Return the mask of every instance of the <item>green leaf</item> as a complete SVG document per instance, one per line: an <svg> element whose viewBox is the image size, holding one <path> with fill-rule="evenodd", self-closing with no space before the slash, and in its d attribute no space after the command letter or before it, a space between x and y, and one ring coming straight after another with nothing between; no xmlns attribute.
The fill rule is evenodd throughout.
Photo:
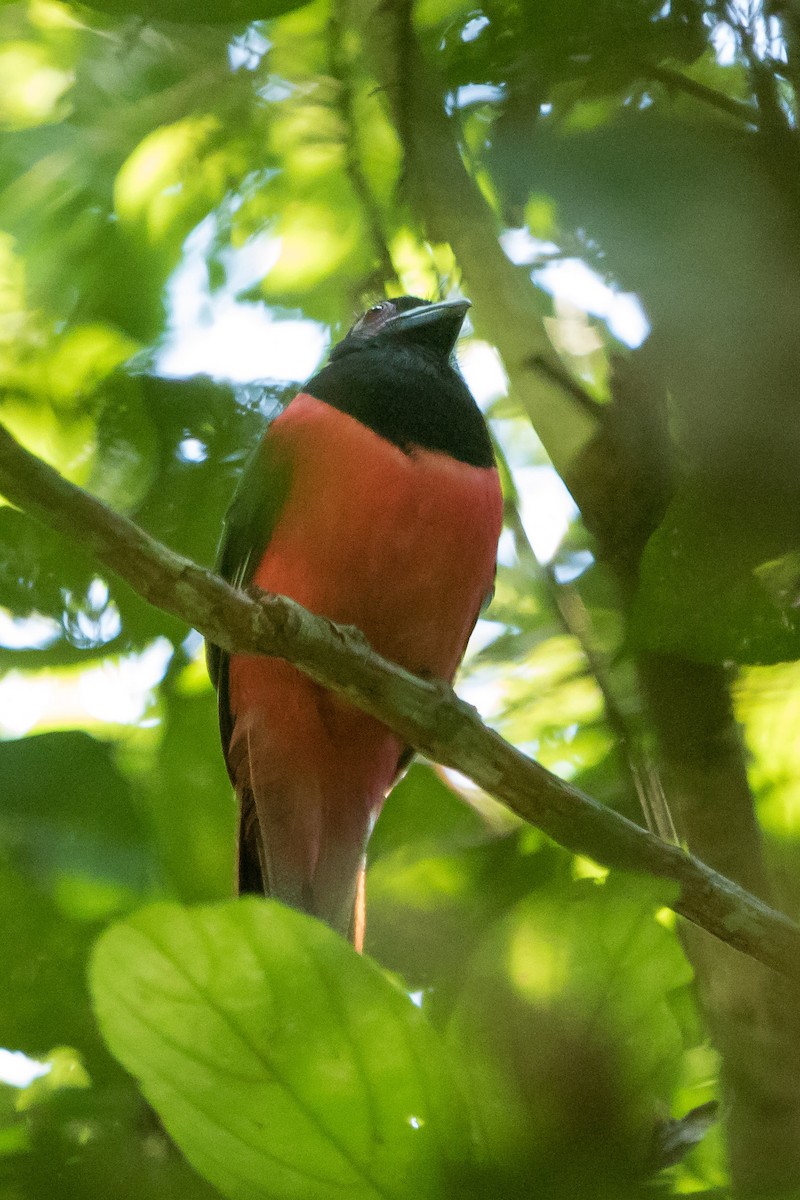
<svg viewBox="0 0 800 1200"><path fill-rule="evenodd" d="M142 791L148 802L153 849L171 897L190 904L227 899L231 896L234 876L234 850L236 843L236 807L219 744L216 707L211 701L207 684L200 693L186 692L183 688L161 691L162 712L161 737L151 756L139 754L136 765Z"/></svg>
<svg viewBox="0 0 800 1200"><path fill-rule="evenodd" d="M796 604L796 579L794 510L761 479L757 491L746 484L704 478L690 481L679 490L646 547L641 564L639 582L631 613L630 636L637 647L678 654L705 662L773 663L800 658L800 616Z"/></svg>
<svg viewBox="0 0 800 1200"><path fill-rule="evenodd" d="M662 882L615 874L602 883L586 880L531 895L490 933L466 970L464 986L449 1031L467 1071L479 1128L493 1157L503 1160L528 1159L530 1179L545 1169L550 1156L570 1156L569 1146L581 1146L571 1166L580 1171L595 1169L616 1141L608 1166L615 1171L623 1160L622 1147L646 1157L655 1117L670 1100L684 1039L671 1001L691 982L691 972L675 936L656 919L655 911L671 892Z"/></svg>
<svg viewBox="0 0 800 1200"><path fill-rule="evenodd" d="M463 845L458 849L436 853L411 841L408 849L398 849L379 858L367 871L367 950L418 989L431 988L437 1011L447 1010L463 983L464 964L492 926L533 889L550 886L569 877L571 856L527 826L517 833Z"/></svg>
<svg viewBox="0 0 800 1200"><path fill-rule="evenodd" d="M144 890L150 882L151 866L147 851L147 828L136 806L131 785L120 771L109 746L79 730L53 732L0 743L0 775L4 781L4 799L0 820L0 838L5 848L34 878L52 880L83 879L89 883L118 884L124 890Z"/></svg>
<svg viewBox="0 0 800 1200"><path fill-rule="evenodd" d="M271 19L303 6L309 0L228 0L222 3L205 0L191 3L187 0L167 0L158 4L144 0L93 0L88 7L117 16L135 16L148 22L155 20L192 24L226 25L242 24L255 20Z"/></svg>
<svg viewBox="0 0 800 1200"><path fill-rule="evenodd" d="M443 1171L455 1160L467 1158L468 1125L443 1049L419 1011L380 971L320 923L273 902L249 899L189 910L173 905L155 905L107 931L97 944L89 976L100 1026L113 1053L140 1081L143 1092L191 1163L231 1200L423 1197L439 1195Z"/></svg>
<svg viewBox="0 0 800 1200"><path fill-rule="evenodd" d="M70 918L50 895L0 860L0 927L3 931L3 987L0 993L0 1045L42 1057L56 1045L73 1044L95 1062L100 1050L100 1040L90 1011L86 975L86 964L98 927L88 921Z"/></svg>

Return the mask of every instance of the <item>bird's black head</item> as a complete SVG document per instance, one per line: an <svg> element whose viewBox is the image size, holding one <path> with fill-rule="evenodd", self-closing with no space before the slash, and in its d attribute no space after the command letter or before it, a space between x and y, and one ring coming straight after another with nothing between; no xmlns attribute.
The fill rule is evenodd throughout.
<svg viewBox="0 0 800 1200"><path fill-rule="evenodd" d="M333 348L328 365L305 386L308 393L357 419L408 453L416 447L438 451L475 466L493 466L494 460L486 423L454 362L453 350L470 302L458 299L434 304L408 295L375 305L361 316L342 341Z"/></svg>
<svg viewBox="0 0 800 1200"><path fill-rule="evenodd" d="M403 296L374 305L361 316L341 342L336 345L331 353L331 361L365 347L408 348L428 353L435 358L449 362L470 304L468 300L458 299L434 303L425 301L413 296Z"/></svg>

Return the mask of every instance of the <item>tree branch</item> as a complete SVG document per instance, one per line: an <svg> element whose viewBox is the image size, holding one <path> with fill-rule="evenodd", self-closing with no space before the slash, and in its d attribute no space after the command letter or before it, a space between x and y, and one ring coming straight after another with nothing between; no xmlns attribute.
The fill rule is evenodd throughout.
<svg viewBox="0 0 800 1200"><path fill-rule="evenodd" d="M682 72L666 65L657 63L643 64L642 76L661 83L670 91L681 91L690 96L744 122L755 130L759 128L759 114L757 108L749 103L730 96L686 75Z"/></svg>
<svg viewBox="0 0 800 1200"><path fill-rule="evenodd" d="M237 591L211 572L172 552L129 520L70 483L24 448L0 425L0 490L10 501L69 538L76 538L145 599L197 628L205 637L229 652L275 656L291 661L306 674L376 717L433 760L458 770L568 849L611 867L674 881L681 888L673 909L735 948L795 980L800 980L800 927L673 844L667 844L546 771L502 739L444 683L423 681L374 654L358 629L336 625L284 597Z"/></svg>

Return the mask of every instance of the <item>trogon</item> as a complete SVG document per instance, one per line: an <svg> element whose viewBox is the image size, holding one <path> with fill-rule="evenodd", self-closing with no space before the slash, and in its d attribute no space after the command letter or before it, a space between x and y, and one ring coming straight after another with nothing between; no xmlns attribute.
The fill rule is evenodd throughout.
<svg viewBox="0 0 800 1200"><path fill-rule="evenodd" d="M359 628L379 654L420 676L451 681L479 614L492 589L502 517L501 491L486 423L454 362L454 347L469 304L464 299L432 303L408 295L372 306L331 351L329 360L269 426L242 477L225 520L217 567L229 582L289 596L315 613ZM284 660L226 654L209 645L209 667L217 692L223 751L239 805L238 890L265 894L319 917L361 947L364 926L363 887L366 842L386 796L409 756L402 740L381 723L314 682Z"/></svg>

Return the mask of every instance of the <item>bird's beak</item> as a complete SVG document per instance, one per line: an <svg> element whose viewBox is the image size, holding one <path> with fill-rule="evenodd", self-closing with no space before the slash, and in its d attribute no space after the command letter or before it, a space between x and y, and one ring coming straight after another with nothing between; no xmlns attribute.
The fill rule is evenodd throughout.
<svg viewBox="0 0 800 1200"><path fill-rule="evenodd" d="M402 338L438 352L447 358L452 354L467 312L471 306L470 301L463 299L454 299L420 306L399 313L391 318L380 332L382 336Z"/></svg>

